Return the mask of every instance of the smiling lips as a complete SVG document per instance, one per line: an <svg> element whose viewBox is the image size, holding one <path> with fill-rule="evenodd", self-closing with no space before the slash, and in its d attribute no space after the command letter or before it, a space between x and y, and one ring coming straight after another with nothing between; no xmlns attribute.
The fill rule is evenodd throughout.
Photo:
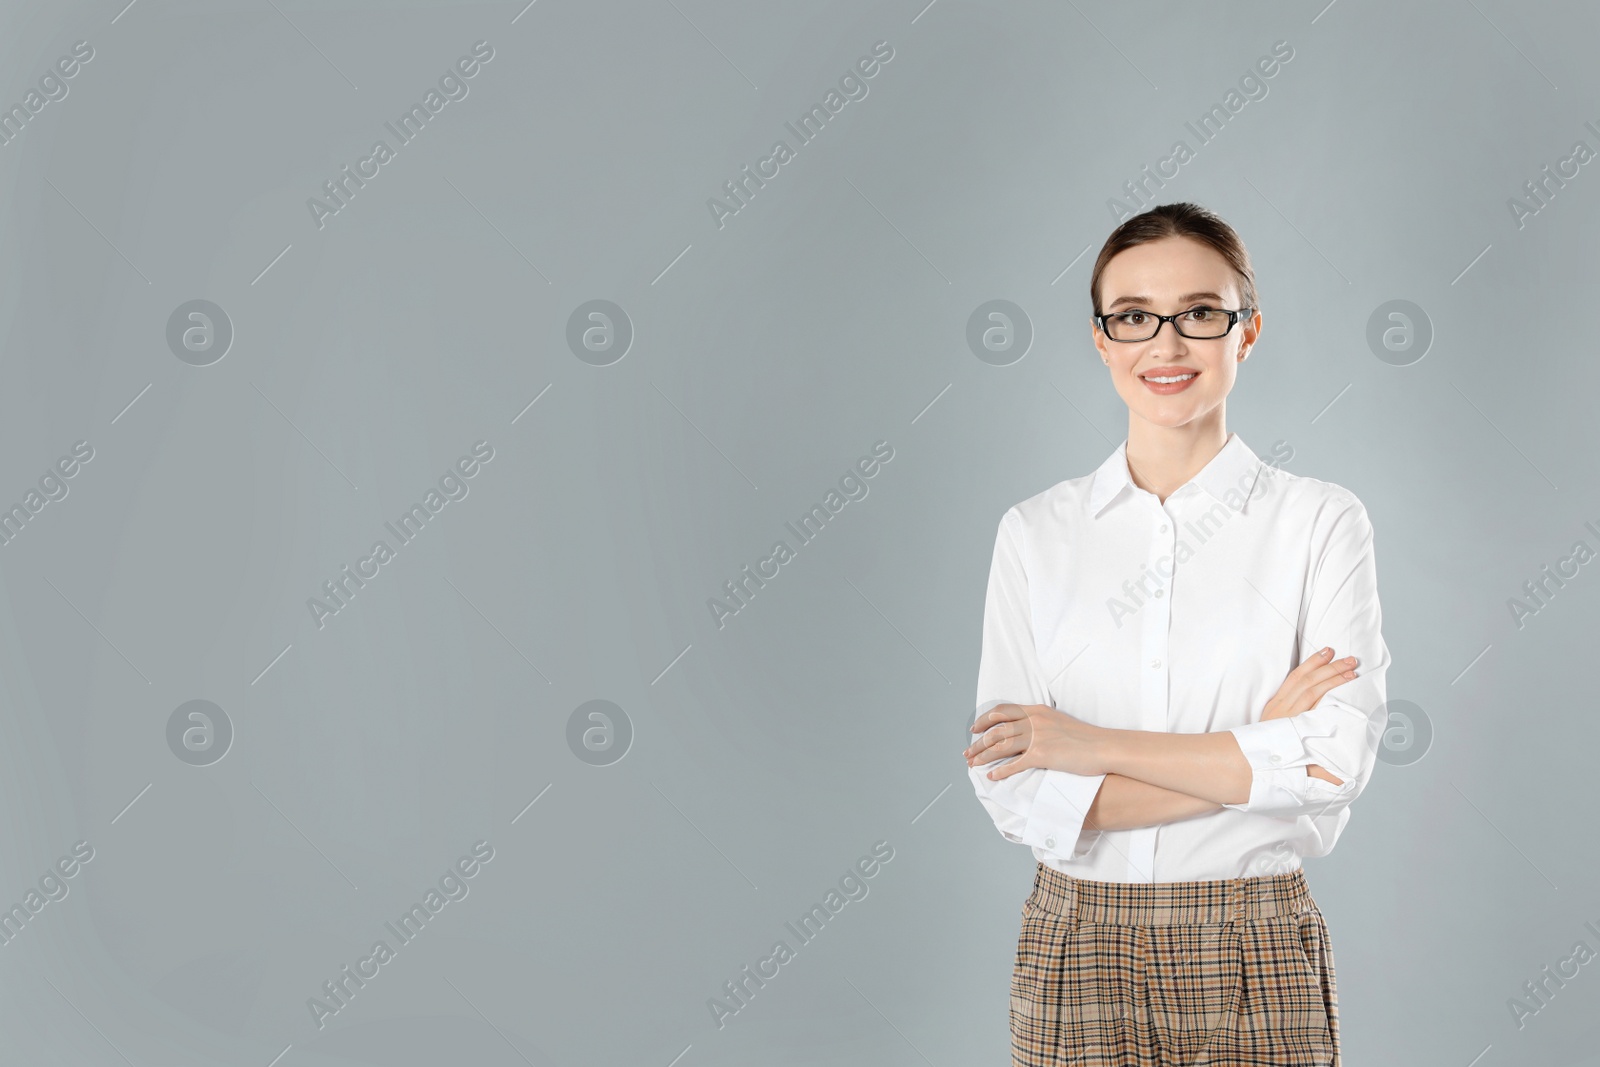
<svg viewBox="0 0 1600 1067"><path fill-rule="evenodd" d="M1149 390L1159 395L1170 395L1183 391L1198 377L1199 371L1185 367L1171 367L1145 372L1139 376Z"/></svg>

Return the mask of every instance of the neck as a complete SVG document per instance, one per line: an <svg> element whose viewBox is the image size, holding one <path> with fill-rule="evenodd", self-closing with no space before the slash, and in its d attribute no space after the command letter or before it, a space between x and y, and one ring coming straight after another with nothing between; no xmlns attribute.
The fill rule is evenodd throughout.
<svg viewBox="0 0 1600 1067"><path fill-rule="evenodd" d="M1154 494L1162 503L1174 491L1189 481L1221 451L1228 438L1221 405L1199 420L1175 427L1161 426L1130 415L1126 454L1130 476L1138 487Z"/></svg>

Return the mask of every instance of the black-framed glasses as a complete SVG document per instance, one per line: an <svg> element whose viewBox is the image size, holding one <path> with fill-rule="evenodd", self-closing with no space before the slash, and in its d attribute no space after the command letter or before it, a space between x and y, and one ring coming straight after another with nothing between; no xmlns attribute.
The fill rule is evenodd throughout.
<svg viewBox="0 0 1600 1067"><path fill-rule="evenodd" d="M1161 315L1139 310L1093 316L1094 320L1106 337L1117 342L1136 342L1149 340L1156 335L1162 323L1172 322L1179 336L1191 339L1215 339L1226 335L1239 320L1256 309L1248 307L1230 310L1200 306L1172 315Z"/></svg>

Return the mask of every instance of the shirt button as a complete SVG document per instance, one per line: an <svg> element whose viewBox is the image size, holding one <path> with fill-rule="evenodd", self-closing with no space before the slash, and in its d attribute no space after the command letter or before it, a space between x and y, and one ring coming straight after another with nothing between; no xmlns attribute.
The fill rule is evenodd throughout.
<svg viewBox="0 0 1600 1067"><path fill-rule="evenodd" d="M1052 836L1045 839L1045 844L1047 848L1055 848L1055 840Z"/></svg>
<svg viewBox="0 0 1600 1067"><path fill-rule="evenodd" d="M1281 762L1281 756L1277 754L1270 754L1269 757L1269 761L1273 763Z"/></svg>
<svg viewBox="0 0 1600 1067"><path fill-rule="evenodd" d="M1160 598L1164 596L1164 589L1159 588L1155 591L1154 595L1156 598Z"/></svg>
<svg viewBox="0 0 1600 1067"><path fill-rule="evenodd" d="M1159 532L1164 533L1168 532L1168 525L1164 524L1159 528Z"/></svg>
<svg viewBox="0 0 1600 1067"><path fill-rule="evenodd" d="M1159 669L1161 666L1161 661L1158 659L1156 659L1151 661L1151 667L1154 669Z"/></svg>

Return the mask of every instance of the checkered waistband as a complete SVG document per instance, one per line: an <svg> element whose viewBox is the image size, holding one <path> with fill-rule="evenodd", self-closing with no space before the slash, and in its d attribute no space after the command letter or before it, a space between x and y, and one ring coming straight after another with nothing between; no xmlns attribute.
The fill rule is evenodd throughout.
<svg viewBox="0 0 1600 1067"><path fill-rule="evenodd" d="M1147 883L1127 883L1080 879L1038 863L1033 890L1024 906L1084 922L1135 925L1204 924L1296 915L1315 907L1302 867L1278 874L1227 879Z"/></svg>

